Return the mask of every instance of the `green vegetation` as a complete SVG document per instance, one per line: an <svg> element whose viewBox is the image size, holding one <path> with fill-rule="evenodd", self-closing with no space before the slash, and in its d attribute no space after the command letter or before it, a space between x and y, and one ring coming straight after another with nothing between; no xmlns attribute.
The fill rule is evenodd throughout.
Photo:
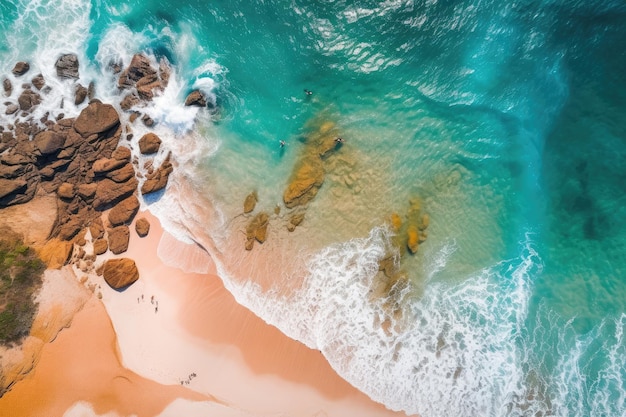
<svg viewBox="0 0 626 417"><path fill-rule="evenodd" d="M0 344L6 345L18 341L29 333L37 307L33 297L41 285L43 272L46 265L39 259L33 249L23 244L20 237L6 230L0 230Z"/></svg>

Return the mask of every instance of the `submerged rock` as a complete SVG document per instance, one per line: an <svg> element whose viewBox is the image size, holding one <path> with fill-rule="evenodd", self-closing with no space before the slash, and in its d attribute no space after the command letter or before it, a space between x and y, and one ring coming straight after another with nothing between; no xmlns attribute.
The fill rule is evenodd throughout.
<svg viewBox="0 0 626 417"><path fill-rule="evenodd" d="M300 160L293 173L288 186L283 195L283 200L286 207L291 208L300 205L304 205L313 199L316 195L319 189L323 183L325 174L323 164L319 157L309 155Z"/></svg>
<svg viewBox="0 0 626 417"><path fill-rule="evenodd" d="M258 197L256 191L254 191L248 195L245 200L243 205L244 213L249 213L253 211L258 201Z"/></svg>

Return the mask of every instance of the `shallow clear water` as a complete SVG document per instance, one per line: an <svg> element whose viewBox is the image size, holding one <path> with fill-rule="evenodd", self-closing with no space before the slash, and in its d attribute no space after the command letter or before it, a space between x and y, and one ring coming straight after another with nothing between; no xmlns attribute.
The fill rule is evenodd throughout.
<svg viewBox="0 0 626 417"><path fill-rule="evenodd" d="M0 46L2 73L7 75L17 59L29 60L52 81L53 62L61 52L76 52L81 62L81 83L96 80L97 95L115 104L120 100L107 66L111 60L128 63L133 53L143 52L156 59L166 56L175 68L174 82L146 111L157 121L157 131L177 156L179 167L167 193L157 201L147 201L175 234L201 243L215 257L226 285L242 303L287 334L321 350L338 373L375 400L393 409L429 416L472 415L598 415L617 416L626 414L626 341L625 217L626 151L626 7L621 2L495 1L403 1L251 2L26 0L1 3L3 42ZM304 223L291 233L285 229L291 212L283 206L282 196L294 166L308 148L306 142L328 121L346 142L324 161L326 179L315 199L307 206ZM398 266L409 277L409 285L381 292L380 260L397 251L388 219L395 212L405 221L412 200L430 217L426 238L415 255L403 254ZM245 227L250 218L242 215L244 197L254 190L259 194L258 208L271 214L267 241L245 252ZM181 107L186 93L198 87L215 101L218 111L214 115ZM59 81L41 108L53 109L72 87Z"/></svg>

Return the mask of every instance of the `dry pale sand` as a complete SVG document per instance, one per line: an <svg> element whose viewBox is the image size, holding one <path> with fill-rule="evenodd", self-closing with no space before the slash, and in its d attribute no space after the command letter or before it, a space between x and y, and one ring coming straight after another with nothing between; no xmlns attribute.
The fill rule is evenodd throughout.
<svg viewBox="0 0 626 417"><path fill-rule="evenodd" d="M102 304L92 296L83 309L76 314L70 327L62 331L53 342L44 346L40 360L34 370L0 399L0 417L20 417L61 416L77 402L82 401L88 403L97 414L113 413L118 415L146 417L158 415L176 398L183 398L196 401L207 401L206 397L179 386L164 386L140 376L122 367L120 363L116 336Z"/></svg>
<svg viewBox="0 0 626 417"><path fill-rule="evenodd" d="M193 245L185 245L165 235L157 219L147 211L137 217L146 216L152 225L149 236L142 239L132 232L129 252L122 255L136 260L141 276L139 281L122 293L104 290L103 299L118 335L124 364L141 375L165 384L180 383L200 393L214 396L233 409L245 411L255 416L276 415L295 416L402 416L406 414L392 412L371 400L338 376L319 352L289 338L237 303L221 282L209 257ZM156 259L157 250L161 253L170 254L191 270L209 270L203 274L183 272Z"/></svg>
<svg viewBox="0 0 626 417"><path fill-rule="evenodd" d="M51 417L123 416L202 417L286 416L297 417L320 416L404 416L404 413L395 413L372 401L338 376L320 353L290 339L237 303L223 286L208 255L194 246L182 244L164 233L157 219L146 211L137 215L148 217L152 226L148 237L140 238L132 231L129 251L119 256L109 254L105 257L129 257L136 260L140 273L140 280L123 291L114 291L101 278L91 274L88 282L102 288L102 302L93 296L75 317L70 327L62 331L54 342L44 346L41 358L35 369L0 400L0 417L44 416ZM159 260L156 251L170 255L190 270L205 270L209 273L186 273Z"/></svg>

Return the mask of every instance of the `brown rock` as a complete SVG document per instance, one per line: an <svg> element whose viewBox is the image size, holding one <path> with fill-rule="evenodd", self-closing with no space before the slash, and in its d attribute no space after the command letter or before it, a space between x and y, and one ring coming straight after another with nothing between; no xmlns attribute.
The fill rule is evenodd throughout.
<svg viewBox="0 0 626 417"><path fill-rule="evenodd" d="M119 125L119 116L114 107L108 104L104 104L98 100L94 98L86 108L82 110L80 114L76 119L74 124L74 128L82 137L86 138L93 134L98 134L109 130Z"/></svg>
<svg viewBox="0 0 626 417"><path fill-rule="evenodd" d="M39 258L51 269L57 269L68 263L71 255L73 246L71 242L63 241L55 238L48 241L39 251Z"/></svg>
<svg viewBox="0 0 626 417"><path fill-rule="evenodd" d="M131 196L123 200L114 206L109 213L108 218L109 222L114 226L118 226L124 224L129 224L132 220L136 214L140 206L138 199L133 194Z"/></svg>
<svg viewBox="0 0 626 417"><path fill-rule="evenodd" d="M244 213L249 213L253 211L255 207L258 200L258 197L256 191L251 192L246 198L244 202Z"/></svg>
<svg viewBox="0 0 626 417"><path fill-rule="evenodd" d="M149 59L143 55L139 54L135 54L133 57L129 66L121 75L118 81L118 86L121 88L131 87L143 77L155 75L156 71L151 66Z"/></svg>
<svg viewBox="0 0 626 417"><path fill-rule="evenodd" d="M76 84L75 95L75 102L74 100L75 105L79 105L82 104L85 100L87 96L88 92L87 88L86 88L80 84Z"/></svg>
<svg viewBox="0 0 626 417"><path fill-rule="evenodd" d="M205 107L207 106L207 102L205 96L198 90L194 90L187 96L185 102L185 106L192 106Z"/></svg>
<svg viewBox="0 0 626 417"><path fill-rule="evenodd" d="M269 222L269 217L267 213L263 212L257 214L247 226L246 229L246 250L251 250L253 246L254 240L259 241L257 242L262 243L266 240L267 234L267 230Z"/></svg>
<svg viewBox="0 0 626 417"><path fill-rule="evenodd" d="M134 93L130 93L125 96L120 103L120 107L125 111L129 110L140 102L142 100ZM135 120L131 120L131 124L133 121Z"/></svg>
<svg viewBox="0 0 626 417"><path fill-rule="evenodd" d="M59 225L58 230L57 237L62 240L69 241L80 232L83 227L83 221L80 215L70 215L63 223Z"/></svg>
<svg viewBox="0 0 626 417"><path fill-rule="evenodd" d="M139 146L141 154L150 154L158 152L159 149L162 142L160 138L155 134L150 132L142 136L139 140Z"/></svg>
<svg viewBox="0 0 626 417"><path fill-rule="evenodd" d="M77 189L76 194L84 200L89 200L93 198L95 194L97 188L97 184L95 183L88 183L86 184L80 184Z"/></svg>
<svg viewBox="0 0 626 417"><path fill-rule="evenodd" d="M3 88L6 96L10 96L12 92L13 87L11 82L8 78L4 78L3 81Z"/></svg>
<svg viewBox="0 0 626 417"><path fill-rule="evenodd" d="M127 164L120 168L116 170L108 172L104 175L108 178L114 181L119 183L124 182L128 180L133 177L134 177L135 173L133 166L129 162Z"/></svg>
<svg viewBox="0 0 626 417"><path fill-rule="evenodd" d="M35 147L39 150L42 155L47 155L55 153L62 149L64 145L65 141L65 137L58 133L50 130L46 130L39 133L35 136L34 141Z"/></svg>
<svg viewBox="0 0 626 417"><path fill-rule="evenodd" d="M160 190L164 188L167 184L168 178L170 174L173 170L173 167L170 161L170 154L157 170L151 175L147 177L142 186L141 189L142 194L146 194Z"/></svg>
<svg viewBox="0 0 626 417"><path fill-rule="evenodd" d="M111 156L111 158L126 162L130 161L131 157L131 152L129 148L122 146L120 146L114 150Z"/></svg>
<svg viewBox="0 0 626 417"><path fill-rule="evenodd" d="M90 226L89 227L92 239L99 239L103 237L104 235L104 228L101 217L98 217L93 220L92 221Z"/></svg>
<svg viewBox="0 0 626 417"><path fill-rule="evenodd" d="M16 63L12 71L12 73L16 76L20 76L26 73L30 69L30 65L26 62L21 61Z"/></svg>
<svg viewBox="0 0 626 417"><path fill-rule="evenodd" d="M63 183L57 188L57 193L60 198L71 200L74 196L74 185L70 183Z"/></svg>
<svg viewBox="0 0 626 417"><path fill-rule="evenodd" d="M417 252L419 245L419 233L418 228L414 225L412 224L408 226L407 233L407 246L409 250L413 254Z"/></svg>
<svg viewBox="0 0 626 417"><path fill-rule="evenodd" d="M42 74L39 74L32 79L32 84L39 90L40 90L44 87L45 83L45 80Z"/></svg>
<svg viewBox="0 0 626 417"><path fill-rule="evenodd" d="M94 254L96 255L100 255L105 253L108 249L108 243L106 239L98 239L93 242L93 246Z"/></svg>
<svg viewBox="0 0 626 417"><path fill-rule="evenodd" d="M93 172L96 174L102 174L119 168L126 164L126 161L112 158L102 158L95 161L92 167Z"/></svg>
<svg viewBox="0 0 626 417"><path fill-rule="evenodd" d="M128 226L122 225L108 230L109 248L113 254L119 254L125 252L128 248L130 234Z"/></svg>
<svg viewBox="0 0 626 417"><path fill-rule="evenodd" d="M19 109L18 105L12 103L6 106L5 114L10 115L16 113Z"/></svg>
<svg viewBox="0 0 626 417"><path fill-rule="evenodd" d="M304 205L314 198L324 181L324 169L320 158L316 156L308 156L300 160L293 173L288 186L284 193L283 198L286 207L291 208L300 205Z"/></svg>
<svg viewBox="0 0 626 417"><path fill-rule="evenodd" d="M2 178L0 178L0 198L3 198L21 191L25 190L27 185L27 181L20 179L14 179L10 180Z"/></svg>
<svg viewBox="0 0 626 417"><path fill-rule="evenodd" d="M28 111L41 102L41 96L35 92L27 88L23 90L23 91L18 98L18 102L19 104L20 110L24 111Z"/></svg>
<svg viewBox="0 0 626 417"><path fill-rule="evenodd" d="M122 289L134 283L140 277L135 263L132 259L126 258L120 258L118 259L109 259L104 263L102 272L105 280L109 286L115 289Z"/></svg>
<svg viewBox="0 0 626 417"><path fill-rule="evenodd" d="M300 225L304 219L305 214L303 213L296 213L291 216L291 217L287 226L288 231L292 232L293 231L294 231L296 227Z"/></svg>
<svg viewBox="0 0 626 417"><path fill-rule="evenodd" d="M133 194L137 188L138 183L136 179L132 178L126 182L122 183L117 183L107 178L106 178L98 182L94 201L93 205L96 210L102 210Z"/></svg>
<svg viewBox="0 0 626 417"><path fill-rule="evenodd" d="M77 56L74 54L65 54L58 58L55 64L57 75L60 78L79 79L79 62Z"/></svg>
<svg viewBox="0 0 626 417"><path fill-rule="evenodd" d="M135 229L137 233L140 237L145 237L149 232L150 228L150 224L148 220L146 218L142 217L137 220L135 224Z"/></svg>

